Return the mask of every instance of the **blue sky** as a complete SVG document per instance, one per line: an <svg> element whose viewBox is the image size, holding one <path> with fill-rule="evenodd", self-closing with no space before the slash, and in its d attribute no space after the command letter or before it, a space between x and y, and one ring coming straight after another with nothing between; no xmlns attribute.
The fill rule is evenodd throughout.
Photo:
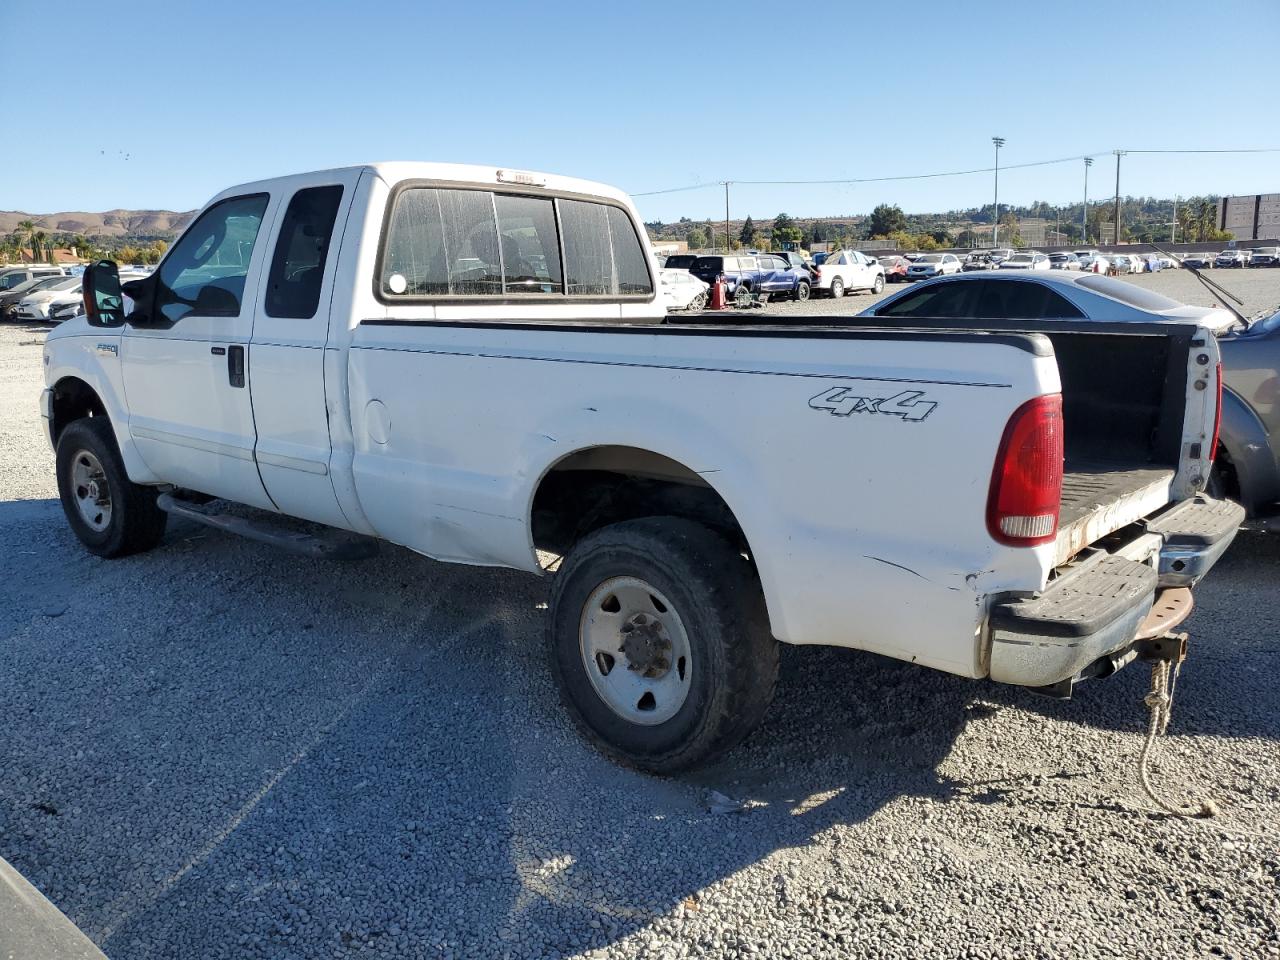
<svg viewBox="0 0 1280 960"><path fill-rule="evenodd" d="M1269 0L1077 4L957 2L659 4L456 2L285 0L138 0L125 4L7 0L0 14L6 40L1 71L11 102L48 103L55 122L9 124L0 172L0 208L40 213L115 208L192 209L226 185L278 174L376 159L435 159L537 169L603 180L633 193L714 181L877 177L990 167L993 135L1006 137L1002 165L1096 153L1089 194L1097 199L1114 190L1114 149L1280 147L1280 109L1267 73L1280 46L1280 3ZM991 174L918 181L830 186L734 186L732 215L833 215L864 212L883 200L917 212L975 205L991 200ZM1123 161L1121 193L1137 195L1280 192L1280 153L1252 155L1131 155ZM1083 193L1083 164L1077 161L1001 173L1001 202L1075 202ZM637 198L645 219L723 217L723 190L716 188Z"/></svg>

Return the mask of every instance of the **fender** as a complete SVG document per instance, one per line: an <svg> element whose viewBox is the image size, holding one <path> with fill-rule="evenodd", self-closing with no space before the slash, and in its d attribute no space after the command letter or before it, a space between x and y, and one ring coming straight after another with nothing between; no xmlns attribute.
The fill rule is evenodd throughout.
<svg viewBox="0 0 1280 960"><path fill-rule="evenodd" d="M1222 398L1222 413L1220 433L1220 444L1226 451L1236 472L1240 490L1241 502L1251 514L1260 508L1280 499L1280 471L1267 429L1253 410L1236 392L1224 387Z"/></svg>
<svg viewBox="0 0 1280 960"><path fill-rule="evenodd" d="M129 479L140 484L161 482L142 459L127 428L128 408L124 393L119 358L121 335L115 331L89 329L86 324L84 330L50 335L45 347L46 384L55 389L60 382L73 378L85 383L95 392L105 408ZM81 317L67 323L82 322Z"/></svg>

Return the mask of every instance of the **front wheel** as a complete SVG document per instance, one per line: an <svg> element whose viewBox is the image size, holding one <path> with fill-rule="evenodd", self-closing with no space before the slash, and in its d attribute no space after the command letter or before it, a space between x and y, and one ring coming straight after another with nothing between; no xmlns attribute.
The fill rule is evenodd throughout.
<svg viewBox="0 0 1280 960"><path fill-rule="evenodd" d="M872 293L879 295L884 289L885 281L883 276L877 275L872 287Z"/></svg>
<svg viewBox="0 0 1280 960"><path fill-rule="evenodd" d="M167 515L156 506L156 489L132 483L128 478L109 422L106 417L99 416L75 421L65 428L58 440L56 456L57 483L62 507L72 530L90 552L101 557L114 558L151 549L159 543L165 531Z"/></svg>
<svg viewBox="0 0 1280 960"><path fill-rule="evenodd" d="M842 280L837 277L832 280L830 288L830 291L832 298L841 298L844 294L844 286Z"/></svg>
<svg viewBox="0 0 1280 960"><path fill-rule="evenodd" d="M705 309L707 303L708 297L706 292L699 292L689 304L687 309L691 311L701 311Z"/></svg>
<svg viewBox="0 0 1280 960"><path fill-rule="evenodd" d="M794 297L798 301L803 302L807 301L810 297L811 288L809 283L802 281L797 286Z"/></svg>
<svg viewBox="0 0 1280 960"><path fill-rule="evenodd" d="M556 577L548 626L550 661L565 707L584 737L613 759L648 772L667 774L704 764L737 744L760 722L771 700L778 672L778 646L768 628L760 585L750 562L725 538L701 524L671 516L624 521L595 531L571 550Z"/></svg>

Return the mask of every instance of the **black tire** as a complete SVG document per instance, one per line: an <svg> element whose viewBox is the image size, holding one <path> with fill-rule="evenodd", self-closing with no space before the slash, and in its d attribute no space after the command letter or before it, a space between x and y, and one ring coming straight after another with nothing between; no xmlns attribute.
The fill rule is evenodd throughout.
<svg viewBox="0 0 1280 960"><path fill-rule="evenodd" d="M810 284L805 281L800 281L797 286L794 296L795 301L804 302L809 300L811 291Z"/></svg>
<svg viewBox="0 0 1280 960"><path fill-rule="evenodd" d="M735 289L734 298L735 306L739 308L745 308L750 305L752 298L752 294L750 286L744 283L739 283Z"/></svg>
<svg viewBox="0 0 1280 960"><path fill-rule="evenodd" d="M612 759L650 773L669 774L704 764L735 746L757 726L772 699L778 672L778 644L769 631L761 588L752 566L728 540L701 524L675 517L652 517L612 524L589 535L571 550L556 576L548 624L548 645L552 672L559 686L562 702L584 738ZM638 578L664 594L685 626L690 647L690 688L679 710L669 719L653 726L632 722L609 706L593 686L579 646L588 601L597 589L614 577Z"/></svg>
<svg viewBox="0 0 1280 960"><path fill-rule="evenodd" d="M76 420L65 428L58 439L56 455L57 482L61 503L69 524L78 538L91 553L104 558L114 558L145 551L155 547L163 537L168 516L156 506L157 490L136 484L128 479L110 423L105 416ZM110 505L109 518L102 529L96 529L82 516L72 474L78 459L87 462L86 454L96 460L101 469L101 484L105 486Z"/></svg>
<svg viewBox="0 0 1280 960"><path fill-rule="evenodd" d="M885 282L884 277L878 274L872 286L872 293L878 295L884 290Z"/></svg>
<svg viewBox="0 0 1280 960"><path fill-rule="evenodd" d="M844 294L844 285L842 279L837 277L831 281L830 293L833 298L841 298Z"/></svg>

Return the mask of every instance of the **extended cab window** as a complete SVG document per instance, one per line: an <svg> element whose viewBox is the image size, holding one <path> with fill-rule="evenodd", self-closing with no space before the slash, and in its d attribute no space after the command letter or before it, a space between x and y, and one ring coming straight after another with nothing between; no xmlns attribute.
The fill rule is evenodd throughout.
<svg viewBox="0 0 1280 960"><path fill-rule="evenodd" d="M620 208L609 206L607 210L619 295L646 295L654 293L642 246L629 216Z"/></svg>
<svg viewBox="0 0 1280 960"><path fill-rule="evenodd" d="M239 316L251 256L268 200L266 193L223 200L207 210L177 242L159 268L154 307L160 316L172 323L191 313L201 316Z"/></svg>
<svg viewBox="0 0 1280 960"><path fill-rule="evenodd" d="M343 189L341 185L303 188L295 193L288 206L276 243L266 294L265 311L270 317L308 319L314 316L318 307L327 254Z"/></svg>

